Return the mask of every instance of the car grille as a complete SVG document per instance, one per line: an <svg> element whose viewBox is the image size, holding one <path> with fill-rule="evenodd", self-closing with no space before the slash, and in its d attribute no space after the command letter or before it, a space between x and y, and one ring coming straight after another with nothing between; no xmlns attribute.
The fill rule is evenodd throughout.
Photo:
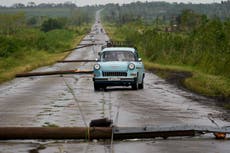
<svg viewBox="0 0 230 153"><path fill-rule="evenodd" d="M127 76L127 72L103 72L103 76Z"/></svg>

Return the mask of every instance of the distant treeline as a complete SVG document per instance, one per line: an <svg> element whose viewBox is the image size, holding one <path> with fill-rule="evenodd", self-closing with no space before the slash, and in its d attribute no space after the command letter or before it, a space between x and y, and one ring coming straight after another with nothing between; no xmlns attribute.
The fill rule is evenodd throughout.
<svg viewBox="0 0 230 153"><path fill-rule="evenodd" d="M77 7L56 7L49 6L45 7L34 7L16 8L1 8L0 10L0 14L15 14L19 12L23 12L27 18L34 17L59 17L76 18L76 16L82 16L80 17L85 19L83 20L88 20L90 17L90 21L92 19L94 19L94 17L93 13L100 8L99 6L95 6Z"/></svg>
<svg viewBox="0 0 230 153"><path fill-rule="evenodd" d="M151 22L157 19L163 22L170 22L171 20L175 20L176 17L184 10L191 10L197 13L206 15L209 18L218 17L221 19L226 19L230 17L230 2L229 0L227 1L223 1L222 3L202 4L192 4L178 3L156 2L137 2L129 4L126 4L121 6L117 4L110 4L106 5L106 9L104 11L104 19L111 22L116 22L121 24L136 20L142 20L147 22Z"/></svg>
<svg viewBox="0 0 230 153"><path fill-rule="evenodd" d="M75 7L76 9L77 5L71 2L57 3L43 3L37 4L34 2L28 2L26 5L22 3L16 3L11 6L8 6L8 7L0 5L0 8L32 8L30 7L35 8L43 8L58 7Z"/></svg>

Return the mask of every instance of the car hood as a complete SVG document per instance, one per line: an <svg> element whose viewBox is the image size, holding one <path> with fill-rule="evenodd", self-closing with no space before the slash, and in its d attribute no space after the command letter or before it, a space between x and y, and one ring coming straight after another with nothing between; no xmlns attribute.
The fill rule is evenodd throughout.
<svg viewBox="0 0 230 153"><path fill-rule="evenodd" d="M118 61L120 62L116 62L112 61L114 62L101 62L97 63L100 64L101 68L102 71L106 71L110 72L117 71L127 71L128 69L128 64L131 62L122 62Z"/></svg>

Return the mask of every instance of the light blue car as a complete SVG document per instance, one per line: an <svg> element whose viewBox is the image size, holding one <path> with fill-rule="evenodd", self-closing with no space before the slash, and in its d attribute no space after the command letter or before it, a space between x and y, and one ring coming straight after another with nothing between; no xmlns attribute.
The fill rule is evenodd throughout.
<svg viewBox="0 0 230 153"><path fill-rule="evenodd" d="M94 75L93 79L94 83L94 87L95 91L100 90L101 88L105 89L108 86L130 86L135 90L139 89L143 89L144 85L144 76L145 78L144 66L141 59L139 57L136 49L131 47L106 47L99 52L99 58L94 66Z"/></svg>

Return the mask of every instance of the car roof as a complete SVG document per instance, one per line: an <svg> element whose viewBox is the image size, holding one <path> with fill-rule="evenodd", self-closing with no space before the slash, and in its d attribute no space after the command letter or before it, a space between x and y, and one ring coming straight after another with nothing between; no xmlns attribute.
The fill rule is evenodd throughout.
<svg viewBox="0 0 230 153"><path fill-rule="evenodd" d="M127 47L107 47L109 48L105 48L100 52L111 51L128 51L135 52L136 51L135 48Z"/></svg>

